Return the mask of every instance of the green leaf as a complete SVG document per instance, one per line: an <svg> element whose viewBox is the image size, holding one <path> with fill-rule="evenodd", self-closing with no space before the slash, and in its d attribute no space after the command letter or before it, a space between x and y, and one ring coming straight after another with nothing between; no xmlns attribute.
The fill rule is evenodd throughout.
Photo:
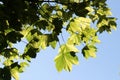
<svg viewBox="0 0 120 80"><path fill-rule="evenodd" d="M3 64L3 65L8 66L9 66L14 62L12 60L8 59L6 59Z"/></svg>
<svg viewBox="0 0 120 80"><path fill-rule="evenodd" d="M79 33L86 28L90 27L91 20L88 18L80 17L78 17L70 21L70 25L68 25L68 30L69 32L73 32L77 33L78 32Z"/></svg>
<svg viewBox="0 0 120 80"><path fill-rule="evenodd" d="M56 41L49 42L49 46L50 44L53 49L57 48L56 47L57 41Z"/></svg>
<svg viewBox="0 0 120 80"><path fill-rule="evenodd" d="M48 44L48 35L41 35L40 40L40 42L41 40L40 45L42 49L46 49L46 48Z"/></svg>
<svg viewBox="0 0 120 80"><path fill-rule="evenodd" d="M99 20L97 24L97 28L98 26L99 28L103 26L107 26L108 24L108 23L107 19L102 18L102 19Z"/></svg>
<svg viewBox="0 0 120 80"><path fill-rule="evenodd" d="M98 9L97 12L99 14L103 16L104 15L109 16L113 15L112 14L109 8L105 7L102 7Z"/></svg>
<svg viewBox="0 0 120 80"><path fill-rule="evenodd" d="M29 66L28 62L21 62L20 65L19 72L21 73L25 71L25 67Z"/></svg>
<svg viewBox="0 0 120 80"><path fill-rule="evenodd" d="M112 28L113 29L116 29L117 24L115 23L116 19L111 17L104 17L100 19L99 18L98 24L97 22L98 29L99 27L98 32L102 33L104 31L108 31L106 32L111 33Z"/></svg>
<svg viewBox="0 0 120 80"><path fill-rule="evenodd" d="M109 21L108 24L112 30L113 29L116 30L116 26L117 26L116 22L116 18L110 17L109 16L108 21Z"/></svg>
<svg viewBox="0 0 120 80"><path fill-rule="evenodd" d="M13 68L12 70L11 68L11 73L12 77L16 80L19 80L19 72L17 68Z"/></svg>
<svg viewBox="0 0 120 80"><path fill-rule="evenodd" d="M84 56L87 60L90 56L91 57L95 58L96 57L96 53L97 49L95 46L91 45L86 45L82 50L83 57Z"/></svg>
<svg viewBox="0 0 120 80"><path fill-rule="evenodd" d="M55 60L54 60L56 64L56 67L59 72L63 70L64 69L65 63L64 56L62 54L58 54L55 58Z"/></svg>
<svg viewBox="0 0 120 80"><path fill-rule="evenodd" d="M63 20L58 18L53 18L52 23L55 27L53 31L57 34L55 35L59 35L61 32L63 25Z"/></svg>
<svg viewBox="0 0 120 80"><path fill-rule="evenodd" d="M40 20L35 24L37 28L38 27L40 29L41 29L45 30L48 25L49 25L47 21L43 19L44 20Z"/></svg>
<svg viewBox="0 0 120 80"><path fill-rule="evenodd" d="M76 3L76 2L69 5L68 7L71 12L72 10L74 14L75 13L76 16L85 17L86 17L86 16L89 12L89 10L85 8L88 7L90 5L90 1L81 1L80 3Z"/></svg>
<svg viewBox="0 0 120 80"><path fill-rule="evenodd" d="M11 31L13 32L9 32L6 36L7 40L13 43L16 43L18 40L20 42L22 37L24 36L19 32L15 31ZM12 35L12 39L11 37Z"/></svg>
<svg viewBox="0 0 120 80"><path fill-rule="evenodd" d="M62 13L64 21L66 21L70 20L70 19L72 16L73 12L71 11L67 11L69 12L62 11Z"/></svg>
<svg viewBox="0 0 120 80"><path fill-rule="evenodd" d="M67 54L66 53L66 58L69 62L70 60L70 63L75 64L79 64L78 59L78 57L77 57L75 52L72 51L70 52ZM71 68L70 72L72 70Z"/></svg>
<svg viewBox="0 0 120 80"><path fill-rule="evenodd" d="M39 36L43 34L39 31L40 30L34 29L30 30L29 32L26 36L26 38L29 42L35 38L35 39L39 39L41 37Z"/></svg>
<svg viewBox="0 0 120 80"><path fill-rule="evenodd" d="M100 43L100 39L99 41L98 36L94 36L92 39L92 43L94 44L95 43Z"/></svg>
<svg viewBox="0 0 120 80"><path fill-rule="evenodd" d="M75 33L71 34L71 35L68 39L67 43L73 45L71 44L79 45L81 42L81 36L78 34L73 34Z"/></svg>
<svg viewBox="0 0 120 80"><path fill-rule="evenodd" d="M94 12L94 9L93 8L89 6L89 7L84 8L87 9L89 12L90 13Z"/></svg>
<svg viewBox="0 0 120 80"><path fill-rule="evenodd" d="M11 76L10 69L7 65L7 67L5 66L2 71L2 74L3 80L11 80ZM0 77L1 77L1 76L0 75Z"/></svg>
<svg viewBox="0 0 120 80"><path fill-rule="evenodd" d="M27 44L24 51L23 58L25 58L29 60L29 58L29 57L33 58L37 57L36 56L36 53L39 52L39 48L35 48L34 46L31 46L31 44ZM26 56L30 56L28 57Z"/></svg>
<svg viewBox="0 0 120 80"><path fill-rule="evenodd" d="M57 11L57 15L61 17L63 16L63 15L62 11Z"/></svg>
<svg viewBox="0 0 120 80"><path fill-rule="evenodd" d="M72 45L65 44L67 45L62 45L60 48L59 53L55 58L56 67L59 72L63 70L64 69L68 71L71 71L72 69L72 64L78 64L79 63L78 60L77 55L76 57L75 53L79 51ZM74 56L73 55L74 52Z"/></svg>
<svg viewBox="0 0 120 80"><path fill-rule="evenodd" d="M75 52L79 52L79 50L73 45L68 44L64 44L60 47L59 52L62 53L71 52L71 51Z"/></svg>
<svg viewBox="0 0 120 80"><path fill-rule="evenodd" d="M55 59L56 67L59 72L63 70L64 69L68 71L71 71L72 69L72 64L78 64L79 62L78 61L78 57L77 56L73 56L68 52L64 53L59 53L58 57L57 55Z"/></svg>
<svg viewBox="0 0 120 80"><path fill-rule="evenodd" d="M20 32L25 38L33 28L34 27L30 26L24 25L25 29Z"/></svg>
<svg viewBox="0 0 120 80"><path fill-rule="evenodd" d="M82 31L81 38L81 39L85 44L89 44L94 43L94 44L98 42L99 41L97 37L96 36L96 30L93 28L86 28L86 29Z"/></svg>
<svg viewBox="0 0 120 80"><path fill-rule="evenodd" d="M71 52L69 51L78 52L80 51L73 45L66 44L65 46L66 52ZM64 50L64 47L63 48ZM61 50L62 52L62 49Z"/></svg>

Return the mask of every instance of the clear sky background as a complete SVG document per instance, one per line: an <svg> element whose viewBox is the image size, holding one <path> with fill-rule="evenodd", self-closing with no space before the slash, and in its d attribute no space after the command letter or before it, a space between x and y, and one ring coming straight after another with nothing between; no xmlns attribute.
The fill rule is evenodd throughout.
<svg viewBox="0 0 120 80"><path fill-rule="evenodd" d="M37 58L32 60L32 61L29 67L27 67L25 72L21 74L20 75L20 80L120 80L120 0L108 0L107 2L109 7L111 8L113 15L114 16L118 18L117 23L117 30L115 31L113 30L111 34L105 33L101 35L100 35L99 39L101 40L101 43L97 45L98 47L97 57L95 58L89 58L87 61L81 54L81 53L78 54L80 63L79 65L73 66L73 70L70 72L65 71L59 72L58 73L55 67L54 58L57 54L58 53L57 50L59 49L54 50L51 48L47 48L46 50L39 52ZM22 46L24 45L19 45L19 46L22 51Z"/></svg>

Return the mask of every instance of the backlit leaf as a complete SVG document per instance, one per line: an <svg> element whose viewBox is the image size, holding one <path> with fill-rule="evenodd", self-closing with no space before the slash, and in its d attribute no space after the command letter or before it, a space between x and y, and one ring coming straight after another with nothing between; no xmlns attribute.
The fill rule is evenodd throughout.
<svg viewBox="0 0 120 80"><path fill-rule="evenodd" d="M89 18L79 17L77 18L76 18L72 20L71 21L69 26L68 27L68 31L69 31L72 32L70 31L74 32L78 32L79 33L83 30L88 27L90 27L91 20Z"/></svg>
<svg viewBox="0 0 120 80"><path fill-rule="evenodd" d="M73 52L74 53L78 52L78 51L74 46L70 45L65 44L67 45L62 45L60 48L59 53L55 58L56 67L58 71L62 71L64 69L68 71L71 71L72 69L72 65L74 64L78 64L79 63L78 60L77 56L74 54L74 56L70 54Z"/></svg>
<svg viewBox="0 0 120 80"><path fill-rule="evenodd" d="M52 46L51 47L55 49L56 47L57 41L53 41L51 42L48 43Z"/></svg>
<svg viewBox="0 0 120 80"><path fill-rule="evenodd" d="M11 69L11 74L15 80L19 80L19 73L17 69L16 68L12 68L14 69Z"/></svg>
<svg viewBox="0 0 120 80"><path fill-rule="evenodd" d="M96 53L97 49L95 46L91 45L89 45L85 46L82 50L82 53L85 58L88 59L90 57L94 57L95 58L96 57Z"/></svg>

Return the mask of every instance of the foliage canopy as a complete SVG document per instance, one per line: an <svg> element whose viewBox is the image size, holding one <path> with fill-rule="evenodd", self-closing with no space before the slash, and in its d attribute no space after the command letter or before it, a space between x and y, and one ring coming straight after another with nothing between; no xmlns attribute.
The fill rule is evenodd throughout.
<svg viewBox="0 0 120 80"><path fill-rule="evenodd" d="M112 29L116 29L116 18L112 17L112 14L109 7L107 6L106 1L107 0L47 0L0 0L0 63L2 63L2 65L0 68L0 80L11 80L12 76L15 80L19 80L19 73L23 72L25 67L28 65L32 58L36 58L37 54L41 49L45 49L50 46L54 49L55 49L58 42L60 46L58 55L56 56L54 60L58 71L62 71L64 69L68 71L72 71L72 66L73 64L77 64L79 63L77 55L75 54L79 52L79 51L76 46L81 46L82 43L84 45L81 51L84 57L87 58L92 57L96 57L97 48L96 47L96 43L99 43L100 41L98 38L99 34L104 33L102 32L106 31L110 33ZM24 39L26 44L26 45L23 53L19 53L19 49L13 46L19 42L24 42ZM64 44L60 44L60 39L58 36L62 35L63 37L63 30L70 35L68 37L64 42ZM90 25L94 23L96 25L95 27L92 25Z"/></svg>

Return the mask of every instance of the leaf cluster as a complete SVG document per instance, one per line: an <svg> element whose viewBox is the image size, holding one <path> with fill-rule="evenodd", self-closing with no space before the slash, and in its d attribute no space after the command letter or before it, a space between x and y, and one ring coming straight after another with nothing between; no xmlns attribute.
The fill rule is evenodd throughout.
<svg viewBox="0 0 120 80"><path fill-rule="evenodd" d="M101 41L98 38L99 34L101 34L105 31L109 32L109 33L113 30L111 29L116 29L116 18L112 16L110 9L107 5L105 0L47 0L0 0L0 63L1 61L2 65L0 68L0 80L11 80L12 76L15 80L19 80L19 73L24 72L25 67L30 63L32 58L36 58L37 54L41 49L45 49L51 46L54 50L56 47L58 42L60 47L58 53L58 55L54 59L57 70L60 71L64 70L71 71L72 67L73 63L75 65L79 63L78 56L76 54L80 52L77 48L77 46L82 46L81 52L83 55L87 60L90 57L96 57L97 47L95 45ZM22 54L14 45L18 43L22 42L27 45L24 47L24 51ZM68 33L70 35L65 38L65 40L63 39L64 44L59 43L61 42L60 37L63 32L64 30L65 32L63 33ZM91 24L95 24L94 28Z"/></svg>

